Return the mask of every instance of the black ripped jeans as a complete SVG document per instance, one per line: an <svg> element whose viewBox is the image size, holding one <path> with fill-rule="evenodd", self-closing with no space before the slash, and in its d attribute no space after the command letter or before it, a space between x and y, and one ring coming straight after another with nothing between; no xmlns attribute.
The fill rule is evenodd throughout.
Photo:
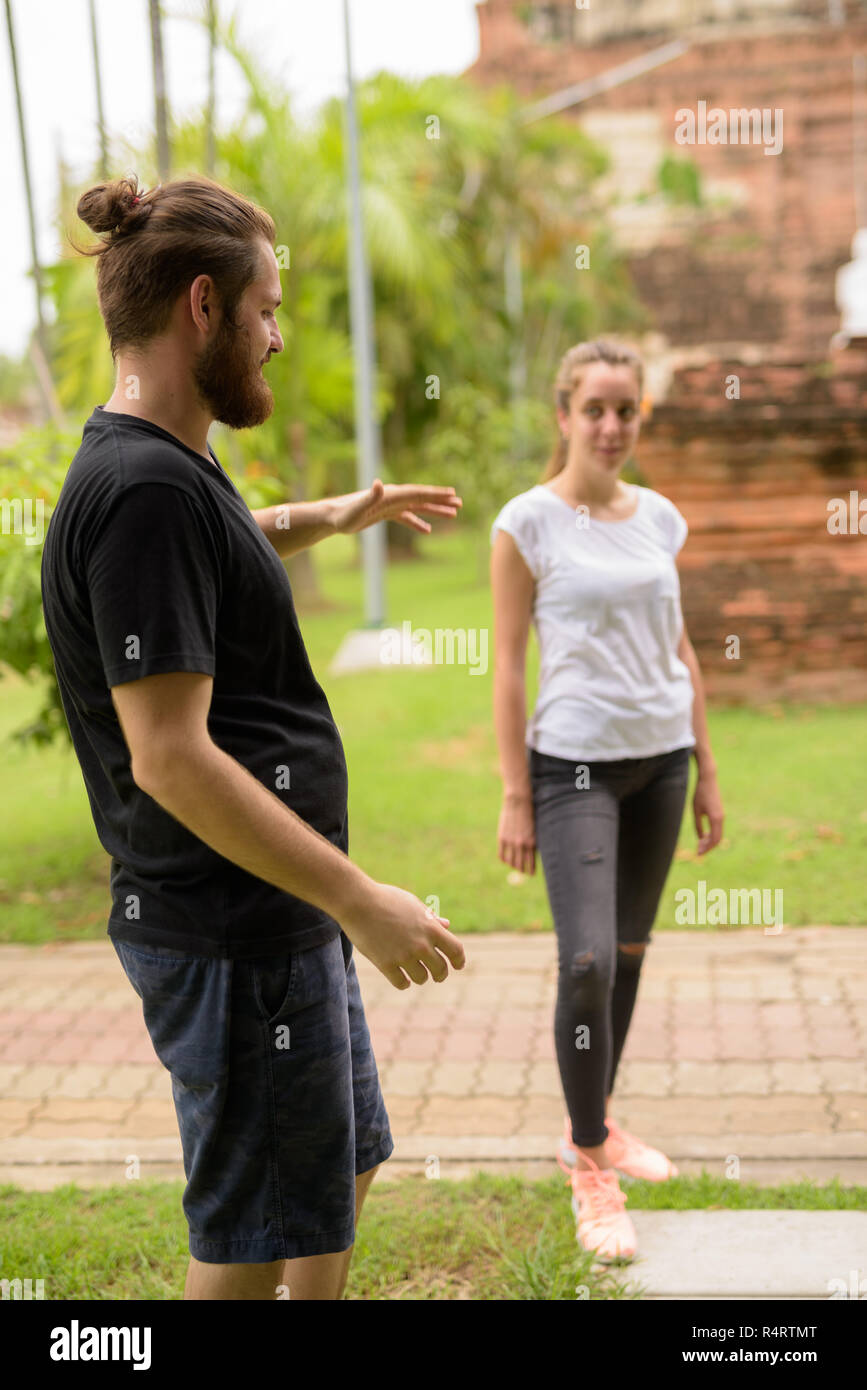
<svg viewBox="0 0 867 1390"><path fill-rule="evenodd" d="M528 750L534 805L536 845L542 862L558 943L559 978L554 1028L557 1056L574 1142L583 1147L598 1146L606 1141L605 1100L611 1092L635 1002L644 952L622 952L618 946L647 943L678 839L689 780L690 746L651 757L579 763Z"/></svg>

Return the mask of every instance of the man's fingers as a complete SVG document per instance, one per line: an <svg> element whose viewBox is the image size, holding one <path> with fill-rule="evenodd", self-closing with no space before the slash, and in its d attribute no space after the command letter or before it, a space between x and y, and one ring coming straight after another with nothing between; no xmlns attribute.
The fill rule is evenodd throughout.
<svg viewBox="0 0 867 1390"><path fill-rule="evenodd" d="M428 981L428 973L420 959L409 959L401 962L401 968L409 975L411 980L417 984L422 985Z"/></svg>
<svg viewBox="0 0 867 1390"><path fill-rule="evenodd" d="M395 495L411 498L420 502L442 503L448 506L462 506L462 500L456 493L454 487L448 487L432 485L399 484L394 486Z"/></svg>
<svg viewBox="0 0 867 1390"><path fill-rule="evenodd" d="M421 957L431 976L437 982L442 982L447 978L449 973L447 961L436 950L432 950Z"/></svg>
<svg viewBox="0 0 867 1390"><path fill-rule="evenodd" d="M463 969L465 962L465 953L461 942L437 919L434 924L435 941L433 945L437 951L442 952L451 963L455 969Z"/></svg>
<svg viewBox="0 0 867 1390"><path fill-rule="evenodd" d="M381 972L389 981L393 986L400 990L404 990L411 987L411 981L407 980L399 968L393 967L385 969L380 967Z"/></svg>
<svg viewBox="0 0 867 1390"><path fill-rule="evenodd" d="M422 503L414 500L415 511L404 508L397 516L390 518L420 531L427 533L431 531L432 527L415 513L420 512L452 518L457 514L456 508Z"/></svg>
<svg viewBox="0 0 867 1390"><path fill-rule="evenodd" d="M426 534L430 533L432 529L430 525L419 518L412 512L404 511L395 519L399 522L406 525L412 529Z"/></svg>
<svg viewBox="0 0 867 1390"><path fill-rule="evenodd" d="M381 971L396 988L403 990L410 988L412 984L423 985L431 977L438 982L444 981L449 976L448 965L436 951L420 954L416 961L404 961L401 966ZM462 968L455 960L455 968ZM406 978L404 971L410 978Z"/></svg>

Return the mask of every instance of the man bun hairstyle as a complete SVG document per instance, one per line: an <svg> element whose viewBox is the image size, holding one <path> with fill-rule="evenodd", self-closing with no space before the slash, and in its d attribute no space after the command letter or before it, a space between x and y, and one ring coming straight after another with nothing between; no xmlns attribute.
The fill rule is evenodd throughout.
<svg viewBox="0 0 867 1390"><path fill-rule="evenodd" d="M112 183L97 185L83 194L77 204L78 217L93 231L99 233L128 230L146 220L153 204L143 201L135 179L123 178Z"/></svg>
<svg viewBox="0 0 867 1390"><path fill-rule="evenodd" d="M262 271L259 242L275 243L276 227L270 214L247 198L205 177L175 180L145 192L134 175L92 187L79 197L77 216L101 239L90 247L73 246L80 254L97 257L97 295L114 359L121 348L140 347L168 328L174 303L199 274L213 277L224 315L231 325L243 291Z"/></svg>

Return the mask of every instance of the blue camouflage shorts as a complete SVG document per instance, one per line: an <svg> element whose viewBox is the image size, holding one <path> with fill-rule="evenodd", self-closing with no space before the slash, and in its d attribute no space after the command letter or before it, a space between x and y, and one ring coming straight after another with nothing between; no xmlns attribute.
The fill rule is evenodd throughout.
<svg viewBox="0 0 867 1390"><path fill-rule="evenodd" d="M328 942L277 956L233 960L183 955L158 945L140 946L111 938L126 974L142 1000L145 1022L157 1055L171 1075L187 1182L183 1198L191 1255L206 1263L258 1263L345 1251L355 1239L355 1177L389 1158L394 1146L364 1012L350 941L343 932Z"/></svg>

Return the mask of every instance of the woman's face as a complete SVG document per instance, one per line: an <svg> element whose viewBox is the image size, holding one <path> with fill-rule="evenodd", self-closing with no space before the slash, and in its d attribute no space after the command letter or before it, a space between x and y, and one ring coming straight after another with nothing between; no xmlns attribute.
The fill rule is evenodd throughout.
<svg viewBox="0 0 867 1390"><path fill-rule="evenodd" d="M614 366L606 363L593 363L586 368L580 384L572 393L568 415L558 407L557 412L561 430L569 437L569 459L577 458L584 470L588 468L604 475L616 475L627 461L636 443L640 428L640 402L638 385L634 371L627 365Z"/></svg>

